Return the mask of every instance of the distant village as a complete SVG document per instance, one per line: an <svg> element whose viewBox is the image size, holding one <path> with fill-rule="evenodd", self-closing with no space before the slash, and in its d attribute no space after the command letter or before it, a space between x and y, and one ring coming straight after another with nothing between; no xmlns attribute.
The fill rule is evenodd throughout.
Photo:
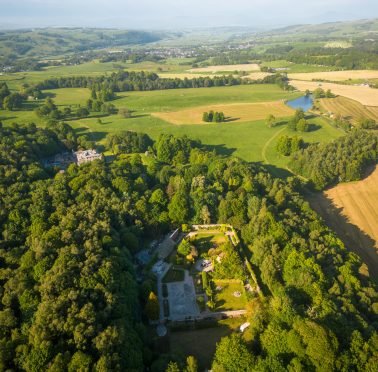
<svg viewBox="0 0 378 372"><path fill-rule="evenodd" d="M89 150L77 151L59 153L52 157L44 160L43 163L45 167L57 167L63 169L67 168L70 164L75 163L79 165L103 158L103 155L93 148Z"/></svg>

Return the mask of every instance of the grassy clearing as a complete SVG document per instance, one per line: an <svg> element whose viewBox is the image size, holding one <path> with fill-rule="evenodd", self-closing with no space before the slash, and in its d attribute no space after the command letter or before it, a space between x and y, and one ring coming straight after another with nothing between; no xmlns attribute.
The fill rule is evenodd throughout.
<svg viewBox="0 0 378 372"><path fill-rule="evenodd" d="M332 113L336 115L340 115L350 120L354 123L358 122L360 119L369 118L374 120L378 122L378 107L371 110L367 107L356 101L341 96L337 96L339 97L328 99L319 99L319 105L322 111L326 113Z"/></svg>
<svg viewBox="0 0 378 372"><path fill-rule="evenodd" d="M325 90L330 89L334 94L346 97L357 101L366 106L378 106L378 89L369 88L369 87L358 86L344 85L332 83L321 83L309 81L291 80L289 83L301 91L305 91L307 90L313 91L319 87L319 86Z"/></svg>
<svg viewBox="0 0 378 372"><path fill-rule="evenodd" d="M105 137L109 133L125 130L129 130L147 133L155 140L162 132L180 136L186 135L195 140L199 140L211 149L216 149L219 153L227 155L232 154L246 160L259 162L265 160L262 153L266 143L282 129L284 124L273 128L267 128L265 120L199 125L173 125L161 119L150 115L151 112L167 112L207 105L238 103L251 103L275 101L296 98L302 94L285 92L274 85L247 85L228 87L172 90L141 92L127 92L118 94L119 98L112 102L119 108L126 107L133 111L133 118L127 119L123 118L119 115L113 115L103 118L100 124L95 117L69 121L79 134L87 134L93 140L103 144ZM45 125L44 120L37 117L33 111L0 111L0 118L6 126L13 122L24 123L34 122L41 127ZM56 95L54 99L59 105L70 104L75 105L86 100L89 95L89 91L82 96L80 89L65 88L49 91ZM306 134L306 140L324 142L336 137L341 134L323 119L320 119L320 130ZM270 155L270 144L266 150L269 163L280 164L280 160ZM269 115L268 110L263 117Z"/></svg>
<svg viewBox="0 0 378 372"><path fill-rule="evenodd" d="M63 88L61 89L46 90L43 92L53 99L55 104L59 106L68 106L85 105L87 100L90 98L90 93L89 89L85 88Z"/></svg>
<svg viewBox="0 0 378 372"><path fill-rule="evenodd" d="M181 354L195 356L198 361L199 367L199 371L203 371L207 369L210 369L212 360L216 349L216 344L224 337L236 330L246 321L244 317L223 320L218 322L218 326L210 328L194 330L190 330L177 332L171 332L170 337L170 343L171 351ZM243 335L246 341L250 341L247 335L247 331Z"/></svg>
<svg viewBox="0 0 378 372"><path fill-rule="evenodd" d="M207 253L209 249L214 248L216 248L221 245L227 242L227 238L224 233L215 232L213 233L208 232L204 233L199 232L195 237L191 239L191 243L196 247L200 255L204 253Z"/></svg>
<svg viewBox="0 0 378 372"><path fill-rule="evenodd" d="M291 115L295 112L281 101L272 102L252 103L215 105L205 106L201 106L189 109L172 112L158 113L152 114L170 123L178 125L185 124L197 124L210 125L202 121L202 117L203 113L212 110L215 112L224 112L226 116L226 122L243 122L261 120L266 118L268 112L279 118L286 117Z"/></svg>
<svg viewBox="0 0 378 372"><path fill-rule="evenodd" d="M242 284L238 282L229 282L213 280L215 287L222 287L222 289L215 292L215 302L216 306L214 311L218 311L239 310L244 309L246 304L246 296L245 291ZM241 293L240 297L235 296L236 291Z"/></svg>
<svg viewBox="0 0 378 372"><path fill-rule="evenodd" d="M320 117L310 117L307 121L315 126L316 130L309 132L305 132L301 133L292 131L286 127L281 127L281 131L268 145L265 149L265 159L266 163L271 164L279 168L286 169L290 158L279 154L276 150L276 146L279 139L282 135L286 135L291 136L297 135L303 138L305 142L312 143L320 142L325 143L330 142L335 139L345 134L344 132L340 130L329 124L328 120L324 118Z"/></svg>
<svg viewBox="0 0 378 372"><path fill-rule="evenodd" d="M302 73L289 73L289 79L310 81L315 80L341 81L345 81L350 79L355 80L359 80L363 79L367 80L372 79L378 79L378 70L349 70L345 71L336 71L324 72Z"/></svg>
<svg viewBox="0 0 378 372"><path fill-rule="evenodd" d="M155 91L135 92L126 92L118 94L119 98L113 102L119 107L126 106L133 110L148 112L166 112L193 107L213 104L266 102L296 98L301 94L296 93L286 92L275 85L263 85L244 85L238 86L191 89L182 89Z"/></svg>

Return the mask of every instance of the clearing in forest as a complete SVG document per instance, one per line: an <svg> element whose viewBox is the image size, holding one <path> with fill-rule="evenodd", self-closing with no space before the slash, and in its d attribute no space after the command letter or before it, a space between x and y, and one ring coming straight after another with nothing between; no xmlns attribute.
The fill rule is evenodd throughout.
<svg viewBox="0 0 378 372"><path fill-rule="evenodd" d="M292 80L291 79L290 84L299 90L304 91L308 90L313 91L320 87L325 90L330 89L334 94L346 97L357 101L364 105L369 106L378 106L378 89L374 89L369 87L362 86L344 85L333 83L324 83L308 81Z"/></svg>
<svg viewBox="0 0 378 372"><path fill-rule="evenodd" d="M221 65L211 66L200 68L194 68L187 71L193 73L202 72L206 72L215 73L223 71L260 71L260 68L258 64L236 64L234 65Z"/></svg>
<svg viewBox="0 0 378 372"><path fill-rule="evenodd" d="M269 113L278 118L287 117L293 114L294 110L285 105L283 101L274 101L272 102L244 103L226 104L216 105L200 106L188 109L179 110L179 111L153 113L153 115L170 123L178 125L185 124L197 124L210 125L202 121L203 112L208 112L212 110L215 112L223 112L226 117L226 122L245 122L265 119Z"/></svg>
<svg viewBox="0 0 378 372"><path fill-rule="evenodd" d="M288 76L290 79L299 80L304 80L308 81L317 80L340 81L346 81L350 79L352 80L371 79L378 79L378 70L347 70L345 71L332 71L322 72L300 73L289 73Z"/></svg>
<svg viewBox="0 0 378 372"><path fill-rule="evenodd" d="M350 120L355 123L362 119L370 119L374 120L378 122L378 107L367 107L356 101L351 99L340 96L334 98L330 98L320 99L319 102L321 110L327 113L331 113L335 115L340 115L345 118Z"/></svg>

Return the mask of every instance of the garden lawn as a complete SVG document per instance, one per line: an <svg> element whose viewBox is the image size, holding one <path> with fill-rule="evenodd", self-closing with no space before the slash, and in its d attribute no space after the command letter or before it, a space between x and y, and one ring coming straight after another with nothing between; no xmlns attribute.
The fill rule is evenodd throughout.
<svg viewBox="0 0 378 372"><path fill-rule="evenodd" d="M245 308L246 302L246 296L245 291L243 286L241 282L223 281L213 280L214 286L215 288L219 286L223 288L219 291L215 290L215 303L216 305L214 311L220 311L241 310ZM235 297L234 292L241 292L241 297Z"/></svg>

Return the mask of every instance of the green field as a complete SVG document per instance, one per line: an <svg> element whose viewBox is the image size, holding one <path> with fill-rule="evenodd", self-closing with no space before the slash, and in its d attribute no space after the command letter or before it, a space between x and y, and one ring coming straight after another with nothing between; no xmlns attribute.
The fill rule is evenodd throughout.
<svg viewBox="0 0 378 372"><path fill-rule="evenodd" d="M314 117L309 119L308 118L309 123L314 124L317 129L311 132L307 132L303 133L295 132L287 128L287 126L283 126L265 145L263 152L263 159L266 164L271 164L279 168L286 169L290 158L279 154L276 150L276 144L281 135L296 136L301 136L306 143L315 143L320 142L324 143L329 142L345 134L342 130L331 125L329 120L321 117Z"/></svg>
<svg viewBox="0 0 378 372"><path fill-rule="evenodd" d="M200 371L211 368L211 363L216 347L216 343L220 341L222 337L224 337L239 329L239 328L247 319L243 317L238 318L231 318L219 321L218 322L216 327L195 330L175 331L170 333L170 343L171 351L179 354L192 355L196 357L198 361ZM242 334L243 339L249 343L251 340L250 332L247 331Z"/></svg>
<svg viewBox="0 0 378 372"><path fill-rule="evenodd" d="M254 102L260 102L296 98L301 93L292 93L283 91L275 85L245 85L239 86L226 87L135 92L118 93L118 98L112 102L119 108L126 107L133 111L133 117L129 119L122 118L119 114L102 118L101 123L95 117L69 121L70 125L74 127L81 134L88 134L91 139L103 143L107 133L125 130L129 130L147 133L155 140L161 133L168 133L179 136L186 135L195 140L199 140L204 144L224 154L232 154L249 161L270 163L283 169L286 165L287 159L276 154L274 148L275 142L279 136L287 131L284 124L271 128L267 127L264 120L249 122L234 122L215 124L193 125L173 125L150 115L150 113L157 112L171 111L210 104ZM66 88L47 91L53 98L57 105L61 107L68 105L74 108L79 104L84 104L89 97L89 90L80 88ZM309 142L327 142L343 134L333 127L323 117L309 120L318 125L318 129L313 132L303 134L302 137ZM5 125L14 122L23 123L34 122L38 125L44 126L44 120L39 118L31 111L0 111L0 119ZM28 103L30 109L39 103Z"/></svg>
<svg viewBox="0 0 378 372"><path fill-rule="evenodd" d="M0 81L5 81L11 90L19 90L24 83L33 84L50 78L76 76L100 76L121 70L134 71L146 71L158 73L159 72L173 73L184 72L192 66L190 65L184 65L185 62L190 63L193 59L180 59L169 59L160 63L152 62L129 63L119 62L100 62L96 60L76 65L60 66L54 66L46 68L40 71L34 71L11 73L0 75Z"/></svg>

